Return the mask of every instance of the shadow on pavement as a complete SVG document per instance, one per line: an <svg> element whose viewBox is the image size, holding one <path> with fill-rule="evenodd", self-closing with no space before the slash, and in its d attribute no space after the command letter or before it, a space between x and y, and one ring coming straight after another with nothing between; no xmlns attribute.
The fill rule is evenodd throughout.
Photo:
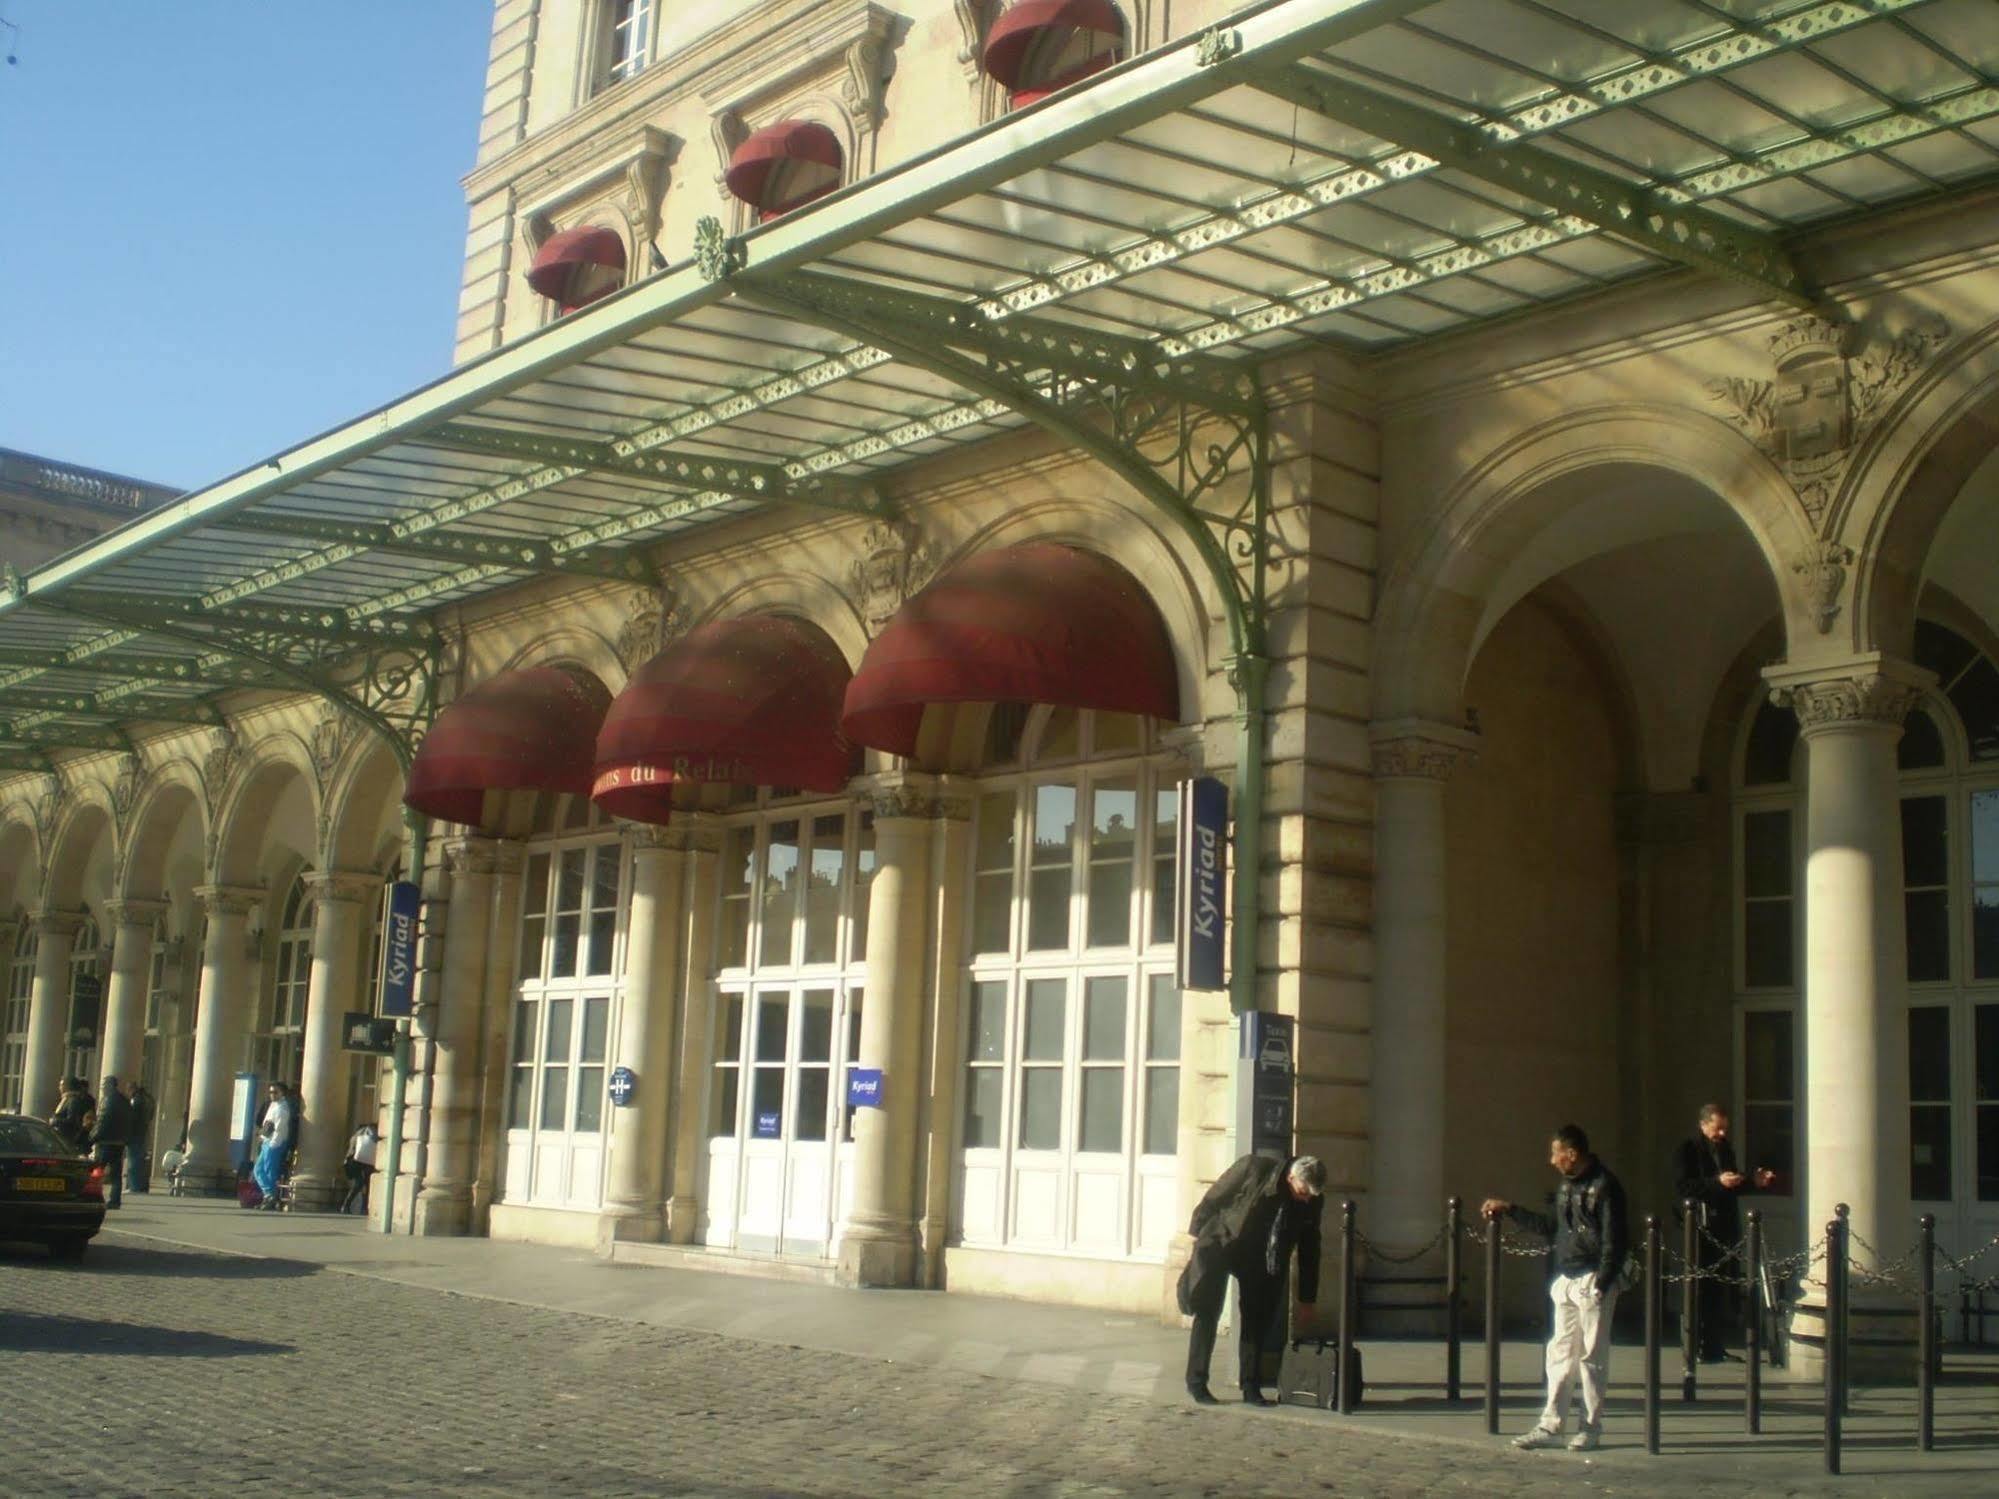
<svg viewBox="0 0 1999 1499"><path fill-rule="evenodd" d="M38 1313L8 1313L0 1316L0 1352L197 1357L228 1357L295 1352L293 1345L236 1338L216 1334L141 1324Z"/></svg>
<svg viewBox="0 0 1999 1499"><path fill-rule="evenodd" d="M0 1266L49 1269L57 1272L133 1276L167 1276L181 1278L247 1279L298 1278L321 1273L322 1266L301 1261L216 1254L167 1248L156 1249L95 1239L79 1265L67 1265L51 1260L44 1249L23 1245L0 1246Z"/></svg>

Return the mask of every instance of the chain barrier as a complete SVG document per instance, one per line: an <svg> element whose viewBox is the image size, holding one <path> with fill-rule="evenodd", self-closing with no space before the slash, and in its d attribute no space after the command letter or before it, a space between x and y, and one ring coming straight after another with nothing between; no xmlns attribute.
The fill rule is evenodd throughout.
<svg viewBox="0 0 1999 1499"><path fill-rule="evenodd" d="M1437 1231L1428 1242L1419 1248L1405 1253L1392 1253L1384 1249L1363 1231L1356 1229L1356 1243L1367 1252L1369 1262L1400 1266L1416 1263L1447 1243L1451 1232L1447 1221Z"/></svg>

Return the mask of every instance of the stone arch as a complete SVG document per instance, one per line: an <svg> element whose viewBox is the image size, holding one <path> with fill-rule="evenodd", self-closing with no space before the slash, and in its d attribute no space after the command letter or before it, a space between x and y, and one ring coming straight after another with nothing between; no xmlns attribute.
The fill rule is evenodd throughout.
<svg viewBox="0 0 1999 1499"><path fill-rule="evenodd" d="M44 867L34 824L19 806L0 807L0 920L11 912L40 905Z"/></svg>
<svg viewBox="0 0 1999 1499"><path fill-rule="evenodd" d="M377 867L383 843L400 841L403 776L390 749L374 734L364 734L349 748L331 777L323 805L321 848L326 869L368 869Z"/></svg>
<svg viewBox="0 0 1999 1499"><path fill-rule="evenodd" d="M703 607L692 623L703 624L729 617L760 613L789 615L820 630L838 648L852 670L857 667L869 641L862 620L852 601L832 581L812 573L787 570L762 575L729 587Z"/></svg>
<svg viewBox="0 0 1999 1499"><path fill-rule="evenodd" d="M1899 403L1903 414L1873 437L1858 461L1829 524L1855 555L1851 605L1836 622L1839 643L1855 650L1881 650L1907 656L1931 547L1950 510L1999 450L1999 321L1994 321L1942 353Z"/></svg>
<svg viewBox="0 0 1999 1499"><path fill-rule="evenodd" d="M292 734L275 734L260 743L254 760L235 779L234 785L212 826L211 877L216 884L240 886L264 885L291 858L311 865L316 853L318 811L315 774L306 747Z"/></svg>
<svg viewBox="0 0 1999 1499"><path fill-rule="evenodd" d="M1717 420L1675 408L1634 403L1578 410L1518 434L1474 466L1385 570L1375 620L1374 717L1378 720L1415 718L1455 724L1461 716L1462 685L1478 639L1492 618L1497 589L1560 519L1586 514L1585 481L1646 478L1677 487L1682 502L1719 505L1746 529L1765 565L1794 639L1811 634L1803 586L1791 569L1812 538L1789 484L1755 447ZM1644 514L1616 516L1603 534L1622 546L1651 538ZM1545 579L1589 554L1583 553L1549 567ZM1532 590L1515 581L1517 599Z"/></svg>
<svg viewBox="0 0 1999 1499"><path fill-rule="evenodd" d="M611 640L595 630L572 624L559 627L538 636L508 657L493 674L530 667L563 663L578 665L592 672L615 694L627 679L628 671ZM477 683L468 681L461 684L460 692Z"/></svg>
<svg viewBox="0 0 1999 1499"><path fill-rule="evenodd" d="M44 872L44 904L55 909L75 909L100 903L111 895L117 851L114 814L107 795L93 782L74 788L51 835L49 857Z"/></svg>
<svg viewBox="0 0 1999 1499"><path fill-rule="evenodd" d="M202 848L209 827L199 773L190 761L179 759L164 763L152 773L128 815L126 839L118 886L121 897L146 899L166 895L172 884L171 865L173 851L190 819L196 834L196 849Z"/></svg>

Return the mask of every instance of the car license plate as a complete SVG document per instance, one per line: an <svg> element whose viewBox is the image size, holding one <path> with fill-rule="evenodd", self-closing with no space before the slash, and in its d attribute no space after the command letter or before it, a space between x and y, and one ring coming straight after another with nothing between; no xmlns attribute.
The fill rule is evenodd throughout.
<svg viewBox="0 0 1999 1499"><path fill-rule="evenodd" d="M54 1192L59 1193L67 1190L68 1182L62 1177L19 1177L15 1183L17 1190L28 1192Z"/></svg>

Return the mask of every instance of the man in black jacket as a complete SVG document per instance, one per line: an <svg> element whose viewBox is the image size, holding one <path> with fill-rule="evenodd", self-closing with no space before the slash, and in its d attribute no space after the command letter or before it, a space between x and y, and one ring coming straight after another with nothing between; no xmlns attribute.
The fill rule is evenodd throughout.
<svg viewBox="0 0 1999 1499"><path fill-rule="evenodd" d="M1218 1403L1208 1387L1208 1372L1228 1279L1233 1274L1238 1285L1239 1373L1243 1402L1261 1407L1275 1404L1262 1393L1260 1364L1265 1336L1283 1307L1290 1257L1295 1247L1298 1259L1300 1302L1316 1302L1326 1167L1316 1158L1304 1155L1286 1160L1252 1154L1239 1159L1213 1184L1193 1213L1189 1230L1196 1243L1177 1287L1180 1310L1193 1318L1185 1379L1190 1396L1198 1404Z"/></svg>
<svg viewBox="0 0 1999 1499"><path fill-rule="evenodd" d="M1591 1154L1587 1136L1580 1127L1568 1123L1551 1138L1550 1163L1562 1176L1551 1214L1534 1213L1503 1199L1487 1198L1481 1206L1485 1219L1505 1215L1553 1243L1556 1273L1550 1288L1555 1320L1546 1355L1548 1396L1541 1419L1534 1428L1513 1440L1517 1448L1551 1447L1560 1440L1572 1386L1580 1375L1584 1418L1569 1450L1586 1451L1599 1446L1615 1300L1624 1282L1630 1243L1625 1198L1620 1182Z"/></svg>
<svg viewBox="0 0 1999 1499"><path fill-rule="evenodd" d="M125 1152L131 1136L133 1116L131 1103L122 1091L116 1076L107 1076L103 1083L103 1093L90 1141L95 1159L103 1165L107 1209L116 1209L122 1206L123 1171Z"/></svg>
<svg viewBox="0 0 1999 1499"><path fill-rule="evenodd" d="M1760 1167L1748 1176L1740 1171L1729 1135L1730 1119L1722 1104L1710 1102L1700 1107L1697 1134L1677 1147L1673 1162L1675 1213L1684 1213L1686 1203L1692 1201L1703 1220L1697 1239L1697 1263L1702 1270L1712 1272L1738 1243L1742 1232L1737 1194L1750 1187L1765 1188L1773 1182L1775 1173ZM1724 1360L1729 1290L1719 1279L1702 1278L1696 1300L1700 1358L1704 1363Z"/></svg>

